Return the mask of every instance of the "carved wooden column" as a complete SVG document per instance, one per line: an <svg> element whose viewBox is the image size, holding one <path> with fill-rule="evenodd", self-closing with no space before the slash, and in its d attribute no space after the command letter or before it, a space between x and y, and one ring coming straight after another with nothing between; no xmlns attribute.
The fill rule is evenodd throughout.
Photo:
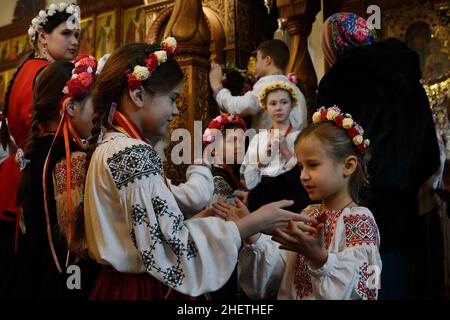
<svg viewBox="0 0 450 320"><path fill-rule="evenodd" d="M185 76L180 93L180 97L178 101L178 107L180 114L177 118L173 120L169 128L169 135L175 128L183 128L188 129L191 134L192 139L191 144L191 152L193 158L194 156L193 150L194 142L194 120L202 120L202 127L205 127L210 119L209 105L212 98L209 83L208 76L210 65L209 59L210 53L209 49L211 42L211 36L205 16L202 9L202 4L201 0L176 0L171 16L164 33L166 36L170 35L176 38L181 48L181 51L177 58ZM176 183L185 181L185 170L188 165L174 165L171 160L170 153L174 145L180 142L171 142L166 151L167 160L165 164L165 168L170 178Z"/></svg>
<svg viewBox="0 0 450 320"><path fill-rule="evenodd" d="M280 17L287 18L288 32L291 37L290 59L286 72L295 72L299 80L298 84L307 101L308 108L311 108L316 99L317 77L309 54L307 41L308 37L311 32L312 24L314 22L316 14L320 11L320 1L316 0L277 0L277 5Z"/></svg>

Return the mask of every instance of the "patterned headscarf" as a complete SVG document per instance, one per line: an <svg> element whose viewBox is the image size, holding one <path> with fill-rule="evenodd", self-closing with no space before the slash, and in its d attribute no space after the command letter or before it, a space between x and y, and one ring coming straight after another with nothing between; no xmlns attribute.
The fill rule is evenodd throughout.
<svg viewBox="0 0 450 320"><path fill-rule="evenodd" d="M336 13L328 18L325 22L322 34L322 46L325 56L326 61L331 65L335 63L337 57L352 48L372 44L376 39L376 33L374 28L368 24L366 20L353 13Z"/></svg>

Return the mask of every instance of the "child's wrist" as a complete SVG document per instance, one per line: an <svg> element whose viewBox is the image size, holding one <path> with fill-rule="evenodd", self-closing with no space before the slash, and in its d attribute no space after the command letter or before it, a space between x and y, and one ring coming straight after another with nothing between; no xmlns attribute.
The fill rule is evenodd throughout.
<svg viewBox="0 0 450 320"><path fill-rule="evenodd" d="M314 269L318 269L324 266L328 260L328 252L329 251L325 250L321 252L320 252L318 256L314 259L311 259L311 265Z"/></svg>

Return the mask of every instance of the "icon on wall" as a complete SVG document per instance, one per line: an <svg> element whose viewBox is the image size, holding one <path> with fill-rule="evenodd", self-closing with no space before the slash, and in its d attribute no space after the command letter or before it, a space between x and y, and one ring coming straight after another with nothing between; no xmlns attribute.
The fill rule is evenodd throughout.
<svg viewBox="0 0 450 320"><path fill-rule="evenodd" d="M112 11L98 16L96 22L96 39L95 48L96 53L95 55L98 60L104 55L108 53L112 53L116 47L116 32L115 34L116 26L116 12Z"/></svg>

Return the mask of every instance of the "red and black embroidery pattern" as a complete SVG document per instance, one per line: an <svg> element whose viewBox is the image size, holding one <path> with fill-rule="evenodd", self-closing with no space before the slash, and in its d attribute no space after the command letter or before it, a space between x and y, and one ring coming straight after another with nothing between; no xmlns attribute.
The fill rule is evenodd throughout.
<svg viewBox="0 0 450 320"><path fill-rule="evenodd" d="M358 214L354 215L348 215L344 217L344 221L346 237L346 243L347 247L359 245L373 245L377 246L379 243L378 229L373 218L365 214Z"/></svg>
<svg viewBox="0 0 450 320"><path fill-rule="evenodd" d="M370 272L367 263L365 263L359 268L358 275L359 277L356 289L356 291L360 297L364 300L375 300L377 297L377 288L369 289L369 281L371 281L370 277L374 274L375 271Z"/></svg>
<svg viewBox="0 0 450 320"><path fill-rule="evenodd" d="M308 272L308 267L309 259L298 253L296 263L296 267L294 277L295 286L297 290L297 299L301 299L311 294L313 290L311 277ZM325 245L326 249L328 249L335 230L336 222L342 212L342 210L325 211L325 212L320 211L320 208L316 208L310 215L316 219L322 214L326 214L325 227Z"/></svg>
<svg viewBox="0 0 450 320"><path fill-rule="evenodd" d="M85 179L85 171L86 153L75 153L71 158L71 186L72 190L76 188L83 188ZM56 183L55 188L57 194L62 194L66 192L66 165L64 160L57 162L54 170L55 178Z"/></svg>

